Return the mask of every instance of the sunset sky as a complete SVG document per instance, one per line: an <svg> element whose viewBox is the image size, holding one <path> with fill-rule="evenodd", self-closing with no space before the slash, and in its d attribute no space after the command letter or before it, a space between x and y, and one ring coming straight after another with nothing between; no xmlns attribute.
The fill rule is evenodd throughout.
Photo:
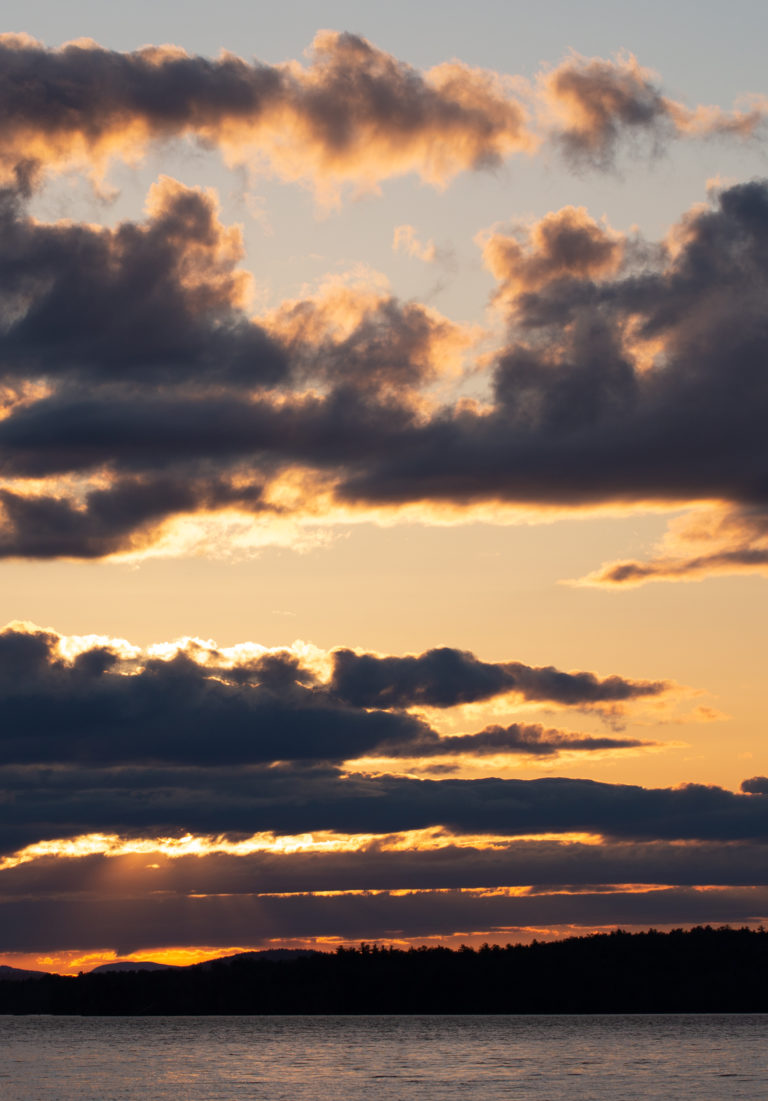
<svg viewBox="0 0 768 1101"><path fill-rule="evenodd" d="M764 745L768 548L768 99L765 4L648 3L636 11L606 2L474 3L145 2L5 0L0 42L0 816L0 963L75 973L116 957L187 962L244 949L377 942L400 944L511 942L599 930L768 921L768 764Z"/></svg>

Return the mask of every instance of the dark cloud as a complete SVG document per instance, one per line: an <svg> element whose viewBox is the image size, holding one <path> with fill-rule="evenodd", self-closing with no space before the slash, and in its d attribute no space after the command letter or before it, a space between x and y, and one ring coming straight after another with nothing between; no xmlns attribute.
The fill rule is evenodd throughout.
<svg viewBox="0 0 768 1101"><path fill-rule="evenodd" d="M669 688L666 682L634 682L615 676L601 679L588 672L565 673L552 667L532 667L516 662L492 663L482 662L469 652L444 647L431 650L417 656L398 657L363 654L341 649L333 652L333 674L329 687L334 694L355 706L397 708L419 705L446 707L488 699L506 693L516 693L529 700L545 701L573 706L621 702L647 696L657 696Z"/></svg>
<svg viewBox="0 0 768 1101"><path fill-rule="evenodd" d="M641 68L633 58L627 57L614 62L597 58L587 59L573 54L548 76L547 87L550 98L565 116L564 125L554 135L567 154L578 162L603 167L610 165L621 138L626 135L645 134L658 139L674 135L669 102L654 84L649 73Z"/></svg>
<svg viewBox="0 0 768 1101"><path fill-rule="evenodd" d="M749 794L768 795L768 778L760 776L756 776L743 781L741 785L741 791Z"/></svg>
<svg viewBox="0 0 768 1101"><path fill-rule="evenodd" d="M624 561L610 564L588 576L589 583L608 586L615 585L627 586L640 584L653 580L681 580L694 579L720 572L734 573L768 567L768 549L745 547L713 554L699 555L688 559L678 560Z"/></svg>
<svg viewBox="0 0 768 1101"><path fill-rule="evenodd" d="M322 896L297 894L280 897L256 894L234 897L155 895L139 899L114 897L83 904L81 900L8 901L0 904L0 934L6 951L54 951L103 948L116 950L119 955L154 947L262 945L273 939L284 942L294 938L333 937L357 941L452 935L458 928L467 932L512 934L524 927L695 924L706 922L740 924L762 920L768 912L768 892L763 888L734 888L714 893L685 888L624 893L603 892L512 897L501 894L477 894L469 891L411 892L403 894L367 893Z"/></svg>
<svg viewBox="0 0 768 1101"><path fill-rule="evenodd" d="M383 297L355 303L351 328L339 329L330 299L289 304L262 329L247 320L237 302L235 268L207 197L166 183L146 224L109 231L39 226L16 213L9 217L25 261L8 262L6 328L0 344L17 397L0 423L0 470L15 482L4 489L1 554L37 557L106 555L152 545L172 518L235 508L244 513L291 509L269 490L282 475L309 480L304 500L368 508L420 502L461 506L487 501L575 508L642 501L724 502L748 519L695 568L727 568L729 553L743 566L764 566L768 464L763 427L768 397L763 366L768 335L763 306L768 287L768 185L756 181L724 190L712 208L691 212L661 249L623 242L576 210L549 216L510 251L510 236L492 235L485 247L511 318L510 338L493 371L493 403L486 408L463 402L436 407L427 396L448 346L454 354L464 338L427 309ZM116 268L92 294L110 302L94 326L88 288L99 270ZM37 271L36 248L46 254L59 231L74 249L59 244L27 285L22 268ZM77 489L49 480L25 498L27 478L76 478ZM643 564L628 564L608 580L639 580ZM119 337L130 316L131 333Z"/></svg>
<svg viewBox="0 0 768 1101"><path fill-rule="evenodd" d="M68 223L47 224L25 216L19 188L0 191L0 352L6 385L44 381L58 384L53 401L39 400L31 407L21 398L19 413L34 416L19 423L5 445L10 450L28 440L28 451L41 448L36 426L44 424L46 411L54 404L57 417L83 440L83 452L70 456L68 470L110 460L116 453L95 450L114 431L119 449L120 426L143 418L150 441L158 416L169 430L173 402L179 403L182 419L184 401L227 397L311 383L375 395L382 401L431 381L436 373L434 349L460 339L460 329L415 303L401 304L390 297L337 292L337 296L286 304L275 319L276 332L271 335L246 316L249 276L238 267L244 252L239 228L222 226L211 194L164 178L151 189L144 222L122 222L113 229ZM359 320L340 335L334 334L334 309L354 311ZM204 457L208 448L202 435L193 452ZM227 422L234 411L226 407L217 420ZM104 407L112 405L114 421L108 424ZM41 459L41 472L55 470ZM93 383L101 400L93 402Z"/></svg>
<svg viewBox="0 0 768 1101"><path fill-rule="evenodd" d="M0 760L5 764L56 764L78 762L107 765L126 763L172 763L178 765L227 765L292 760L341 760L370 752L386 741L398 745L418 739L424 724L408 715L350 708L328 698L327 693L285 678L281 684L275 678L275 661L267 667L266 683L225 683L216 673L182 654L170 661L150 660L131 675L113 671L86 652L72 666L53 657L51 636L33 636L36 655L46 645L47 661L36 663L20 681L6 682L2 700L4 722L0 742ZM0 637L1 651L9 656L9 668L19 667L30 651L30 635L9 630Z"/></svg>
<svg viewBox="0 0 768 1101"><path fill-rule="evenodd" d="M764 108L756 105L747 110L726 112L716 108L699 107L690 109L664 95L653 73L641 67L632 55L624 54L611 61L572 54L542 80L544 98L560 117L560 125L554 128L551 137L576 165L605 169L611 167L620 145L644 138L652 150L661 151L674 137L704 137L727 134L744 137L753 136L764 123Z"/></svg>
<svg viewBox="0 0 768 1101"><path fill-rule="evenodd" d="M57 168L85 160L100 162L112 156L130 157L154 142L189 136L208 146L220 146L236 158L260 160L290 179L374 179L411 172L439 182L461 170L496 165L503 156L530 145L523 109L490 74L455 63L421 73L355 35L325 31L316 36L309 66L251 64L229 53L214 60L189 55L176 47L147 47L124 55L89 43L74 43L52 51L28 38L10 35L0 37L0 110L5 120L2 159L8 167L30 158Z"/></svg>
<svg viewBox="0 0 768 1101"><path fill-rule="evenodd" d="M432 732L426 732L413 742L395 745L390 752L392 756L427 757L466 753L475 756L514 754L524 754L540 757L557 756L560 752L573 751L597 752L612 749L647 747L655 743L628 738L615 738L567 734L530 724L513 724L507 727L491 726L478 733L441 738ZM380 749L383 755L388 755L386 742Z"/></svg>
<svg viewBox="0 0 768 1101"><path fill-rule="evenodd" d="M713 107L689 109L663 95L652 76L628 56L611 61L570 56L525 95L535 110L553 111L558 120L533 128L522 102L502 76L452 61L422 73L354 34L323 31L315 37L309 63L272 66L227 54L214 59L192 56L175 47L149 47L123 54L83 41L51 50L23 35L0 36L0 110L5 121L1 162L7 174L35 164L54 169L105 162L114 157L134 158L150 145L185 137L223 150L230 159L264 165L290 180L371 182L412 172L439 184L461 171L496 166L512 153L532 152L545 138L555 142L577 163L606 168L620 144L643 134L660 144L681 136L752 135L760 129L765 111L760 103L745 111L725 112Z"/></svg>
<svg viewBox="0 0 768 1101"><path fill-rule="evenodd" d="M764 841L768 838L768 799L761 795L736 794L721 788L690 784L672 790L562 778L532 780L482 779L422 779L342 773L331 767L310 768L298 762L280 768L265 766L155 766L111 768L77 766L4 766L1 778L5 800L0 832L0 846L7 854L35 841L98 832L130 836L177 836L188 832L210 836L245 836L264 831L293 834L325 830L347 833L389 833L440 826L460 834L491 834L511 837L544 833L595 833L615 840Z"/></svg>
<svg viewBox="0 0 768 1101"><path fill-rule="evenodd" d="M546 840L500 842L496 841L493 848L448 843L439 848L388 849L378 842L370 843L358 851L262 852L240 855L218 852L202 855L169 857L157 851L117 856L43 857L0 871L0 885L3 899L99 896L119 883L126 896L141 897L160 888L174 894L203 893L211 894L300 893L313 891L489 889L526 886L537 892L560 890L578 891L613 884L684 886L768 886L768 848L765 844L636 842L591 844Z"/></svg>
<svg viewBox="0 0 768 1101"><path fill-rule="evenodd" d="M105 767L130 764L188 766L258 765L281 761L338 762L374 754L386 756L426 756L504 753L556 756L561 750L588 751L630 748L649 744L632 739L598 738L520 725L443 739L422 720L408 714L340 698L333 683L321 684L289 652L270 653L228 669L219 656L180 652L171 660L120 661L109 646L82 651L73 662L64 661L58 654L58 638L54 633L10 628L0 633L0 702L4 722L0 737L0 765L43 765L80 764Z"/></svg>
<svg viewBox="0 0 768 1101"><path fill-rule="evenodd" d="M86 495L85 507L64 496L28 496L0 489L0 503L4 516L4 524L0 529L0 557L51 558L55 557L94 558L144 547L154 539L170 514L236 506L251 513L272 510L262 504L260 487L256 485L237 487L214 478L182 481L169 476L130 476L122 479L109 489L98 489Z"/></svg>
<svg viewBox="0 0 768 1101"><path fill-rule="evenodd" d="M5 379L73 379L98 383L103 392L116 382L131 390L184 383L203 390L206 386L266 387L286 379L287 367L284 352L244 312L249 277L237 267L244 253L239 231L221 226L212 196L164 178L151 189L145 223L123 222L113 229L67 223L44 224L24 216L18 191L6 189L0 196L0 348Z"/></svg>
<svg viewBox="0 0 768 1101"><path fill-rule="evenodd" d="M512 339L495 370L495 403L489 410L447 409L419 428L407 430L385 457L353 472L339 490L348 500L392 504L407 500L463 502L493 498L511 503L583 507L603 503L723 501L751 515L748 544L735 530L736 568L749 564L764 567L765 515L768 463L763 426L768 395L763 367L768 339L763 302L768 286L768 189L763 181L723 190L712 209L694 211L684 220L660 259L647 252L629 257L619 273L598 279L558 273L552 282L527 290L511 285ZM729 563L718 557L700 567L722 568ZM734 550L733 542L713 549L721 556ZM637 566L628 565L628 578L637 579Z"/></svg>

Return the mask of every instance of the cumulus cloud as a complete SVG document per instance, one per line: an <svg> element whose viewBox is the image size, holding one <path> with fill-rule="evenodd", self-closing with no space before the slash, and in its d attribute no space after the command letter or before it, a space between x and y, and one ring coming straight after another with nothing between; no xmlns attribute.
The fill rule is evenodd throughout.
<svg viewBox="0 0 768 1101"><path fill-rule="evenodd" d="M569 206L547 215L531 225L512 227L510 231L496 230L480 236L485 264L499 284L495 297L496 301L514 310L520 295L541 290L549 284L561 280L593 280L617 274L624 256L626 242L622 237L591 218L585 208Z"/></svg>
<svg viewBox="0 0 768 1101"><path fill-rule="evenodd" d="M510 340L494 368L495 403L480 410L456 407L407 432L401 444L364 471L355 471L340 488L348 497L391 504L406 499L471 501L483 498L523 505L587 508L599 504L726 502L753 531L742 565L764 564L754 538L764 539L764 434L762 426L766 397L762 367L766 338L763 300L767 274L764 240L768 218L768 189L758 181L722 190L712 207L693 209L658 250L637 243L612 273L623 252L613 236L580 218L573 233L574 212L544 220L556 230L566 227L575 252L566 265L552 260L557 253L540 225L521 243L507 234L494 234L486 241L486 255L502 279L502 295L511 317ZM537 238L545 246L538 251L529 243ZM715 567L729 564L727 557L710 563Z"/></svg>
<svg viewBox="0 0 768 1101"><path fill-rule="evenodd" d="M616 703L649 696L657 696L671 688L667 682L630 681L617 676L601 679L588 672L564 672L551 667L531 667L518 662L491 663L479 661L473 654L444 646L416 656L394 657L338 649L333 652L333 674L329 687L335 695L356 706L398 708L415 706L450 707L492 698L501 694L514 693L528 699L581 707L599 703Z"/></svg>
<svg viewBox="0 0 768 1101"><path fill-rule="evenodd" d="M215 651L178 650L167 656L121 657L120 651L102 643L80 650L72 660L62 655L62 640L53 632L11 626L0 633L0 702L5 720L0 738L0 766L86 765L107 768L122 766L159 766L192 767L272 764L278 762L337 763L375 754L392 757L520 754L554 756L563 751L621 750L651 744L634 739L585 736L533 726L517 725L447 738L440 737L426 722L384 703L346 699L336 690L335 679L325 684L291 652L266 652L231 663L216 658ZM596 678L581 674L587 688L600 685ZM631 693L631 683L614 680ZM556 680L557 670L547 670L548 675Z"/></svg>
<svg viewBox="0 0 768 1101"><path fill-rule="evenodd" d="M250 277L238 268L243 249L239 229L220 224L214 195L163 178L150 192L146 220L106 229L88 225L44 224L25 215L22 189L6 189L0 197L0 335L4 406L0 420L0 471L6 479L0 490L0 555L98 557L155 543L172 516L237 510L246 515L286 510L263 496L264 483L275 471L304 460L280 454L279 439L310 455L315 449L347 452L423 415L429 403L424 391L442 375L456 370L471 339L467 331L418 303L400 303L386 292L331 284L316 296L285 304L257 324L246 311ZM359 443L337 430L344 421Z"/></svg>
<svg viewBox="0 0 768 1101"><path fill-rule="evenodd" d="M414 171L432 183L441 183L462 170L493 166L511 153L533 147L522 103L495 74L452 62L421 73L354 34L323 31L315 37L308 65L292 62L276 66L246 61L227 52L215 60L189 55L177 47L146 47L132 53L118 53L84 40L51 50L26 36L0 36L0 108L6 121L0 160L7 172L30 161L56 168L83 163L103 165L113 156L134 160L152 143L186 136L221 148L232 162L255 161L291 180L372 182Z"/></svg>
<svg viewBox="0 0 768 1101"><path fill-rule="evenodd" d="M712 106L688 107L664 95L653 72L640 66L633 54L623 53L612 60L589 58L573 53L554 69L539 76L539 85L542 101L555 117L551 137L576 164L605 168L611 165L622 142L645 138L653 148L659 149L676 137L708 137L728 134L751 138L765 123L766 104L760 97L753 98L743 107L728 112Z"/></svg>
<svg viewBox="0 0 768 1101"><path fill-rule="evenodd" d="M660 245L623 237L571 206L526 227L497 228L484 236L484 258L500 283L496 301L509 319L508 337L489 370L489 400L449 399L442 384L460 372L473 335L419 303L401 303L385 291L330 284L316 295L284 304L257 321L248 315L239 233L220 224L212 196L165 179L151 192L146 220L109 229L38 223L24 213L22 188L5 190L0 221L0 341L5 383L0 443L0 555L98 557L171 545L173 523L230 515L274 524L393 514L406 507L425 520L448 509L454 519L479 507L589 509L594 507L718 503L719 512L662 548L658 562L610 564L593 580L614 584L735 569L765 569L765 316L768 185L758 181L727 188L687 214Z"/></svg>
<svg viewBox="0 0 768 1101"><path fill-rule="evenodd" d="M751 794L764 795L768 794L768 778L759 776L756 776L743 781L741 785L741 790L746 793Z"/></svg>
<svg viewBox="0 0 768 1101"><path fill-rule="evenodd" d="M153 144L185 138L220 149L231 163L249 163L290 179L309 182L325 193L345 183L374 187L381 180L411 172L439 185L463 170L494 167L514 153L533 151L544 142L553 142L578 163L606 168L621 145L641 134L659 145L674 138L721 135L752 136L762 127L767 107L757 96L730 112L708 106L687 107L664 96L652 74L628 54L609 60L572 55L531 81L472 68L455 59L420 72L357 35L321 30L313 42L307 63L292 61L277 65L249 62L227 52L215 59L190 55L175 46L150 46L123 54L82 39L51 50L26 35L0 35L0 108L5 122L0 165L9 180L14 173L85 165L102 174L113 157L135 162Z"/></svg>
<svg viewBox="0 0 768 1101"><path fill-rule="evenodd" d="M27 379L97 382L103 390L120 383L130 391L184 384L199 386L269 387L287 378L286 354L246 313L251 277L238 267L244 253L240 229L220 224L215 194L162 177L149 191L145 222L123 222L113 229L66 222L46 224L26 216L19 189L9 188L0 193L0 342L3 379L10 384Z"/></svg>

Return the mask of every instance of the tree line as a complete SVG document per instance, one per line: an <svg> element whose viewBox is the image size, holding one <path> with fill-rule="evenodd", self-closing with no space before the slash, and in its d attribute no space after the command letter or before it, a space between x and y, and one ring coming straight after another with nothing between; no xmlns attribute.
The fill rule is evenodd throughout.
<svg viewBox="0 0 768 1101"><path fill-rule="evenodd" d="M55 975L0 983L0 1013L111 1015L317 1014L391 1014L768 1012L768 930L704 926L685 931L628 933L622 930L549 942L453 949L443 947L399 948L370 944L284 959L267 958L251 953L188 967L155 971L111 972L70 977Z"/></svg>

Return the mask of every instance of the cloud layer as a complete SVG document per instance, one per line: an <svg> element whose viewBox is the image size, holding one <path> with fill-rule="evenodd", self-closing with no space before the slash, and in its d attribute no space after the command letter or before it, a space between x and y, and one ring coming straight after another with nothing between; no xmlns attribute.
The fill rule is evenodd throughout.
<svg viewBox="0 0 768 1101"><path fill-rule="evenodd" d="M65 641L53 633L10 626L0 633L0 697L4 718L0 744L0 766L153 767L231 767L293 762L326 765L368 756L399 757L523 754L555 756L565 750L583 751L634 748L648 743L611 737L590 737L518 723L445 739L422 719L402 707L427 701L403 685L398 698L371 700L356 690L352 651L335 651L333 677L324 683L290 651L264 651L251 645L240 660L227 661L217 650L179 649L169 657L121 655L119 645L100 644L79 650L73 658L64 657ZM569 674L509 663L541 683L526 691L541 700L592 705L597 701L661 693L666 687L612 677L602 682L592 674ZM469 688L451 701L442 696L442 707L509 691L516 684L503 681L505 666L485 665L466 652L444 651L418 659L400 659L363 655L363 666L378 662L389 671L421 661L428 671L434 660L456 660ZM501 671L502 679L478 696L472 685L477 670ZM347 676L340 682L339 667L343 666Z"/></svg>
<svg viewBox="0 0 768 1101"><path fill-rule="evenodd" d="M758 96L731 112L704 106L689 108L664 96L654 74L642 68L630 54L611 60L569 54L559 66L541 72L533 81L472 68L454 59L422 73L356 35L322 30L314 40L307 65L294 61L276 65L247 61L227 52L215 60L188 54L178 48L149 46L132 53L118 53L85 39L50 50L26 35L0 35L0 110L6 120L0 164L8 176L20 168L60 169L85 164L102 172L111 158L138 159L150 145L189 137L207 147L219 147L230 161L265 167L287 179L308 181L321 188L347 181L371 186L386 178L413 172L438 185L462 170L495 167L511 155L552 143L581 165L607 168L622 144L630 145L641 135L660 146L675 138L721 135L750 137L761 129L767 108Z"/></svg>
<svg viewBox="0 0 768 1101"><path fill-rule="evenodd" d="M309 65L294 62L273 66L225 54L215 60L192 56L175 47L147 47L125 55L82 40L52 51L24 35L0 36L0 109L7 120L1 160L7 171L28 163L59 168L80 163L103 165L112 157L137 158L152 144L190 136L206 146L219 146L232 161L261 163L289 179L373 182L412 171L437 184L462 170L494 166L511 153L531 148L534 140L527 127L525 108L495 74L452 62L421 73L355 35L328 31L316 35Z"/></svg>
<svg viewBox="0 0 768 1101"><path fill-rule="evenodd" d="M397 772L398 758L456 761L522 755L530 759L642 749L651 744L627 738L585 735L517 723L446 738L408 707L448 708L503 696L580 709L639 704L671 690L667 684L532 667L519 662L484 663L469 652L444 648L409 657L308 649L268 650L250 642L226 649L192 639L140 650L122 640L68 637L22 624L0 632L0 777L4 809L0 819L0 924L6 952L67 951L88 947L123 952L170 945L269 944L273 938L331 938L451 936L457 928L496 936L525 926L761 919L768 810L762 777L746 781L739 795L716 787L649 788L558 777L533 780L421 778ZM389 762L389 773L364 771L362 759L375 755Z"/></svg>
<svg viewBox="0 0 768 1101"><path fill-rule="evenodd" d="M509 319L508 339L488 373L488 401L438 399L434 387L465 355L470 335L427 307L368 291L337 288L284 306L258 321L248 316L239 235L219 222L213 196L164 179L150 194L146 221L110 229L39 223L24 214L22 187L5 191L0 226L0 340L5 380L5 417L0 421L1 553L9 557L97 557L161 547L176 519L236 514L268 528L289 521L320 523L402 509L462 511L492 502L516 509L718 503L713 519L677 536L703 545L677 558L664 551L660 564L610 564L590 580L613 584L718 570L765 567L765 318L768 185L757 181L728 188L686 215L661 245L623 237L573 207L554 212L532 226L493 230L484 237L484 258L498 281L496 303Z"/></svg>

